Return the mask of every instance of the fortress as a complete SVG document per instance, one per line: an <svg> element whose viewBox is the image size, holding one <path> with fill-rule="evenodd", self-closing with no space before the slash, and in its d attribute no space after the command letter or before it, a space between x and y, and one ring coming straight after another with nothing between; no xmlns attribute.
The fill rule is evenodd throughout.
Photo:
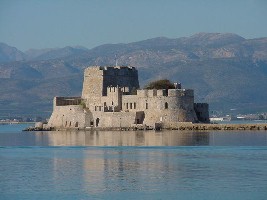
<svg viewBox="0 0 267 200"><path fill-rule="evenodd" d="M110 67L93 66L85 69L84 76L83 88L81 97L55 97L53 101L53 112L48 122L47 126L51 128L60 129L80 129L101 128L105 129L112 128L136 128L140 127L159 128L170 128L177 127L181 122L208 123L209 119L208 104L204 103L194 103L194 91L190 89L182 89L180 84L175 84L175 89L139 89L138 72L134 67L126 67L122 66Z"/></svg>

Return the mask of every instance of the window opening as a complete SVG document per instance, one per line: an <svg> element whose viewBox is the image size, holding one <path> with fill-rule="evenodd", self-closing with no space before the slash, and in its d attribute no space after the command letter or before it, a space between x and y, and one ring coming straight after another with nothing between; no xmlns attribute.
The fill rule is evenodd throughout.
<svg viewBox="0 0 267 200"><path fill-rule="evenodd" d="M168 109L168 104L169 103L165 102L165 109Z"/></svg>

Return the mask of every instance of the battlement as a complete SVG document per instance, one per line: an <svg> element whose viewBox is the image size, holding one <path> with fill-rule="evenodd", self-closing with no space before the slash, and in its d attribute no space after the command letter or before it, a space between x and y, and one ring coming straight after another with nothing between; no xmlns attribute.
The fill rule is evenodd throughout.
<svg viewBox="0 0 267 200"><path fill-rule="evenodd" d="M137 96L142 97L147 97L164 96L175 97L188 96L193 97L194 95L194 91L190 89L158 89L160 90L154 89L143 89L141 90L137 90Z"/></svg>
<svg viewBox="0 0 267 200"><path fill-rule="evenodd" d="M137 71L135 67L129 66L92 66L85 69L88 70L107 70L122 69L135 70Z"/></svg>
<svg viewBox="0 0 267 200"><path fill-rule="evenodd" d="M129 66L93 66L85 69L85 74L87 74L91 72L95 73L95 72L99 71L99 72L104 74L107 75L130 75L132 72L135 76L137 72L137 69L135 67Z"/></svg>
<svg viewBox="0 0 267 200"><path fill-rule="evenodd" d="M139 88L138 73L137 69L135 67L127 66L118 66L114 67L104 66L92 66L94 67L89 67L85 69L84 78L83 89L82 94L82 98L87 99L94 98L93 102L94 101L99 101L99 97L106 96L108 91L108 87L116 87L125 88L124 93L131 92L131 91Z"/></svg>
<svg viewBox="0 0 267 200"><path fill-rule="evenodd" d="M117 87L109 86L107 88L107 95L108 95L112 93L122 92L124 94L128 94L129 92L129 87L121 87L115 86Z"/></svg>
<svg viewBox="0 0 267 200"><path fill-rule="evenodd" d="M54 97L54 107L53 112L48 124L49 127L74 128L101 127L101 128L120 127L130 127L134 124L139 124L143 126L155 127L159 123L166 127L172 127L172 124L176 124L180 122L201 122L208 123L209 119L208 104L202 103L194 103L194 91L190 89L182 89L180 83L174 83L174 89L139 89L138 72L136 68L128 66L117 66L113 67L105 66L93 66L85 69L82 96L80 97Z"/></svg>

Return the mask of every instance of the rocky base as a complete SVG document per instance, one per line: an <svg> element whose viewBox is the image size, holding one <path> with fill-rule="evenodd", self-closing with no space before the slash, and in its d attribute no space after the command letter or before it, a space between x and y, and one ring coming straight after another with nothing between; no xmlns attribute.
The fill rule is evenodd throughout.
<svg viewBox="0 0 267 200"><path fill-rule="evenodd" d="M193 124L187 123L185 124L181 123L181 124L175 127L164 127L164 129L177 130L192 130L196 131L209 130L231 130L267 130L267 124Z"/></svg>
<svg viewBox="0 0 267 200"><path fill-rule="evenodd" d="M47 128L39 127L29 127L23 130L24 131L52 131L55 130L51 127Z"/></svg>
<svg viewBox="0 0 267 200"><path fill-rule="evenodd" d="M115 131L125 131L146 130L179 130L184 131L182 130L191 131L205 131L209 130L213 131L228 130L267 130L267 124L204 124L184 123L180 123L175 126L166 126L159 124L154 128L145 125L141 125L129 127L97 127L75 128L62 128L44 127L46 126L40 127L30 127L23 130L24 131L52 131L71 130L84 130Z"/></svg>

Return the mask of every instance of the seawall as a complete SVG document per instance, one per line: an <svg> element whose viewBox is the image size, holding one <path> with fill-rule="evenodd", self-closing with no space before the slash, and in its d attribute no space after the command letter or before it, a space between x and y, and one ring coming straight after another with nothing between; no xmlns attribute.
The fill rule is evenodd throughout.
<svg viewBox="0 0 267 200"><path fill-rule="evenodd" d="M196 131L207 130L218 130L218 131L222 130L226 131L224 130L267 130L267 124L245 124L204 124L198 123L200 124L188 123L184 123L180 122L182 123L175 124L175 126L167 126L163 127L163 129L180 130L192 130Z"/></svg>
<svg viewBox="0 0 267 200"><path fill-rule="evenodd" d="M258 123L252 124L203 124L199 123L183 122L179 122L181 123L169 124L157 124L156 128L154 129L158 130L167 129L167 130L196 131L205 131L209 130L216 131L239 130L267 130L267 123L261 123L263 124ZM75 128L49 128L49 129L42 127L31 127L27 129L24 130L27 131L36 131L36 130L40 131L44 131L73 130L97 130L102 131L100 130L110 131L119 130L123 131L136 130L151 130L154 128L144 125L133 125L130 127L97 127Z"/></svg>

